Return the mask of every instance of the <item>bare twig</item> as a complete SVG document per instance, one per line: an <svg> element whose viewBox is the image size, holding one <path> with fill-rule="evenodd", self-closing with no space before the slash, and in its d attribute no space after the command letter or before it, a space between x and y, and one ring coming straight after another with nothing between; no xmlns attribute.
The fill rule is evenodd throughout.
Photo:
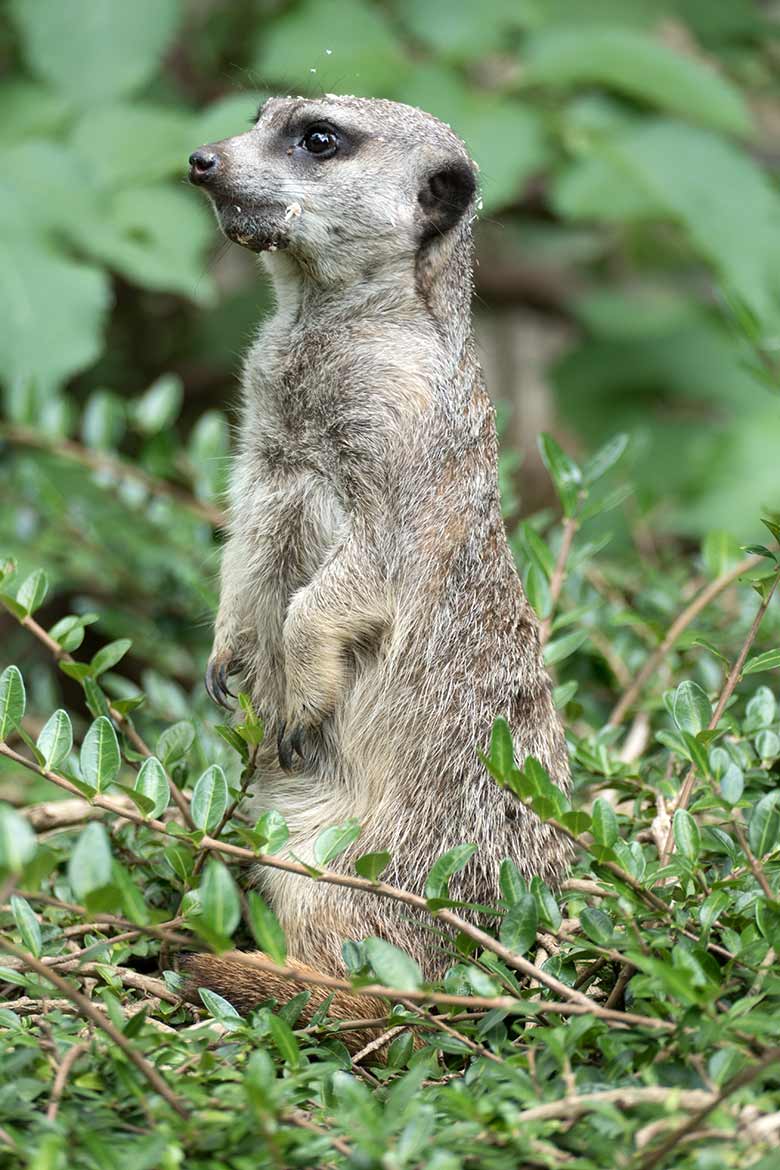
<svg viewBox="0 0 780 1170"><path fill-rule="evenodd" d="M767 1050L759 1061L743 1069L728 1080L718 1093L711 1095L710 1101L702 1105L686 1122L671 1133L668 1138L639 1164L637 1170L650 1170L664 1162L668 1154L698 1128L711 1112L735 1092L752 1082L773 1065L780 1062L780 1045Z"/></svg>
<svg viewBox="0 0 780 1170"><path fill-rule="evenodd" d="M477 1055L501 1065L506 1063L502 1058L485 1046L478 1043L466 1035L449 1026L441 1016L432 1013L408 1000L403 1000L404 1005L416 1015L447 1035L453 1038Z"/></svg>
<svg viewBox="0 0 780 1170"><path fill-rule="evenodd" d="M521 1112L516 1119L517 1124L558 1119L573 1119L602 1105L613 1104L625 1109L638 1105L656 1104L686 1109L700 1108L711 1103L716 1094L703 1090L682 1090L676 1087L637 1086L607 1090L567 1097L532 1107Z"/></svg>
<svg viewBox="0 0 780 1170"><path fill-rule="evenodd" d="M595 1002L502 944L487 933L446 908L431 911L425 898L382 882L373 882L356 876L325 871L315 871L316 880L363 891L404 903L423 913L431 915L454 929L462 932L485 949L495 954L512 968L537 981L564 999L579 1004L596 1013L602 1010ZM195 848L216 851L242 860L264 865L312 878L312 871L306 865L219 841L205 834ZM158 820L144 818L138 811L122 809L110 798L97 794L92 798L95 804L135 823L145 825L166 836L177 836L168 825ZM33 771L74 794L78 791L70 781L26 758L4 744L0 744L0 754ZM622 880L638 889L652 904L656 903L666 913L666 904L648 891L615 864L614 868Z"/></svg>
<svg viewBox="0 0 780 1170"><path fill-rule="evenodd" d="M58 662L74 663L78 662L54 640L30 615L19 620L21 625L36 637L50 652ZM131 720L109 703L108 708L112 720L117 724L139 753L145 757L153 755L150 749L133 725ZM186 823L192 829L196 828L191 816L187 799L169 775L168 782L172 796Z"/></svg>
<svg viewBox="0 0 780 1170"><path fill-rule="evenodd" d="M227 520L224 512L217 507L197 499L183 488L147 473L135 464L129 462L116 455L86 447L70 439L62 437L53 438L37 430L14 424L2 423L0 427L0 438L16 445L36 448L77 463L94 471L107 473L118 479L132 480L142 485L151 494L169 499L193 515L217 528L225 527Z"/></svg>
<svg viewBox="0 0 780 1170"><path fill-rule="evenodd" d="M423 1004L434 1004L468 1009L503 1010L513 1014L544 1014L577 1015L591 1013L616 1024L628 1026L647 1026L656 1030L673 1031L676 1027L672 1022L653 1017L640 1016L632 1013L611 1011L590 1000L586 1004L569 1002L563 1003L534 999L521 999L514 996L466 996L422 990L418 991L376 984L360 985L360 994L371 997ZM300 983L327 987L335 991L355 992L350 980L288 965L278 965L261 953L247 952L228 952L228 957L233 961Z"/></svg>
<svg viewBox="0 0 780 1170"><path fill-rule="evenodd" d="M738 655L729 672L706 730L715 730L740 678L746 659L756 637L758 630L780 580L780 568L776 573L772 584L758 608L755 616ZM686 774L676 801L676 809L686 809L695 785L697 770L693 763ZM661 866L665 865L674 849L673 824L668 830L665 844L661 857Z"/></svg>
<svg viewBox="0 0 780 1170"><path fill-rule="evenodd" d="M68 1078L73 1067L79 1057L89 1050L89 1045L85 1043L76 1043L66 1053L61 1063L57 1069L47 1110L46 1117L48 1122L55 1122L59 1106Z"/></svg>
<svg viewBox="0 0 780 1170"><path fill-rule="evenodd" d="M181 1118L189 1118L190 1111L170 1088L157 1070L96 1005L66 979L34 956L0 936L0 949L23 961L26 967L55 987L78 1007L82 1015L107 1035L137 1068L154 1089Z"/></svg>
<svg viewBox="0 0 780 1170"><path fill-rule="evenodd" d="M608 724L614 726L619 725L638 698L648 680L655 672L667 654L684 631L711 602L740 576L761 564L764 559L759 556L751 556L725 572L706 586L680 614L670 627L659 646L649 657L628 688L615 706L608 719Z"/></svg>
<svg viewBox="0 0 780 1170"><path fill-rule="evenodd" d="M574 517L565 517L563 521L561 543L556 561L550 581L550 611L547 617L540 623L539 630L540 646L545 646L551 631L554 613L566 577L566 565L573 541L579 526L579 521Z"/></svg>
<svg viewBox="0 0 780 1170"><path fill-rule="evenodd" d="M734 813L731 819L735 834L743 851L747 857L750 868L753 874L765 895L773 902L776 896L770 885L762 868L752 851L739 819L738 814Z"/></svg>

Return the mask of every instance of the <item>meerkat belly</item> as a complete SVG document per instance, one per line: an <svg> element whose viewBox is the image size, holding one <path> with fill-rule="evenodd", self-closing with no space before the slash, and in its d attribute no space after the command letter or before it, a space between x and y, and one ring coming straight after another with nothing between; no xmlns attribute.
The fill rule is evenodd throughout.
<svg viewBox="0 0 780 1170"><path fill-rule="evenodd" d="M309 474L288 477L284 482L254 484L251 513L244 517L243 524L248 576L252 595L250 609L253 619L247 634L252 645L245 646L245 655L259 707L268 715L275 716L284 691L284 658L282 650L282 631L290 601L295 592L309 584L348 531L348 520L333 490L322 477Z"/></svg>

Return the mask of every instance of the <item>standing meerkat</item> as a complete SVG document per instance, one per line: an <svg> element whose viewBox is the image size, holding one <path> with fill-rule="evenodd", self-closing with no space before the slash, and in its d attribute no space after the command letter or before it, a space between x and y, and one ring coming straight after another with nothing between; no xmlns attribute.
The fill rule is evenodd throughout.
<svg viewBox="0 0 780 1170"><path fill-rule="evenodd" d="M522 589L507 541L498 499L496 426L475 351L470 312L473 221L477 194L476 166L451 128L418 109L391 102L328 95L322 99L272 98L264 104L251 130L193 153L189 177L209 195L225 235L262 256L275 288L277 311L262 327L244 363L242 417L230 491L230 534L223 554L220 602L206 684L212 699L226 704L228 677L237 674L266 725L252 795L257 812L275 807L289 824L291 852L312 863L314 841L324 828L354 817L363 825L360 839L344 859L385 849L392 855L385 880L420 894L433 861L459 842L473 842L478 850L450 885L452 898L495 904L501 859L511 857L524 875L556 882L566 865L568 848L558 835L491 779L476 752L487 747L494 718L502 714L512 728L517 758L535 755L564 790L569 784L566 748L541 656L536 620ZM445 943L400 904L260 866L253 876L285 929L291 960L333 974L343 973L342 941L377 935L406 949L432 979L451 964ZM285 1000L302 989L228 957L201 955L185 960L192 986L211 986L244 1011L269 996ZM376 1006L358 995L335 1000L334 1013L376 1015ZM313 992L310 1010L325 996Z"/></svg>

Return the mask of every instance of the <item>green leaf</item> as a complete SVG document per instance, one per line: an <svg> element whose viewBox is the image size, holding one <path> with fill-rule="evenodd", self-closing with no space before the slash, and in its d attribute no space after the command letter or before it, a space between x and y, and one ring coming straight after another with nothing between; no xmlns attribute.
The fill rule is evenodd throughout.
<svg viewBox="0 0 780 1170"><path fill-rule="evenodd" d="M548 642L544 648L543 656L545 664L549 666L564 660L582 646L587 640L589 635L587 629L579 629Z"/></svg>
<svg viewBox="0 0 780 1170"><path fill-rule="evenodd" d="M170 789L168 779L161 763L156 757L152 756L145 759L138 773L134 786L135 791L145 796L153 803L148 814L152 819L158 819L161 814L168 806L170 798Z"/></svg>
<svg viewBox="0 0 780 1170"><path fill-rule="evenodd" d="M422 983L422 973L416 961L397 947L382 939L376 938L368 938L363 942L364 953L379 982L391 987L406 991L418 990Z"/></svg>
<svg viewBox="0 0 780 1170"><path fill-rule="evenodd" d="M536 563L530 563L526 571L524 582L526 595L537 617L542 620L550 615L552 608L552 597L547 577Z"/></svg>
<svg viewBox="0 0 780 1170"><path fill-rule="evenodd" d="M48 579L46 573L39 569L30 574L20 586L17 592L16 599L24 609L26 614L30 615L36 611L44 601L48 588Z"/></svg>
<svg viewBox="0 0 780 1170"><path fill-rule="evenodd" d="M259 834L264 844L262 845L263 851L272 854L278 851L287 841L289 837L289 829L285 820L277 810L271 809L263 813L256 823L254 829L255 833Z"/></svg>
<svg viewBox="0 0 780 1170"><path fill-rule="evenodd" d="M580 922L587 937L600 946L605 947L611 946L614 932L612 921L605 912L597 908L586 907L580 914Z"/></svg>
<svg viewBox="0 0 780 1170"><path fill-rule="evenodd" d="M755 806L751 815L748 828L748 839L751 851L759 859L776 846L780 833L780 791L774 791L762 797Z"/></svg>
<svg viewBox="0 0 780 1170"><path fill-rule="evenodd" d="M425 897L429 899L434 898L447 898L449 893L448 887L450 878L456 873L463 869L475 852L477 848L475 844L460 844L442 855L434 863L429 872L425 886Z"/></svg>
<svg viewBox="0 0 780 1170"><path fill-rule="evenodd" d="M712 716L712 709L709 699L701 687L693 681L685 680L678 685L675 692L672 707L674 721L679 729L695 735L706 729Z"/></svg>
<svg viewBox="0 0 780 1170"><path fill-rule="evenodd" d="M502 944L518 954L525 954L534 943L538 926L538 909L536 899L532 894L524 894L519 899L510 909L501 921L499 937Z"/></svg>
<svg viewBox="0 0 780 1170"><path fill-rule="evenodd" d="M195 737L195 731L192 723L185 721L180 721L165 729L159 736L156 747L156 754L166 767L182 758L193 744Z"/></svg>
<svg viewBox="0 0 780 1170"><path fill-rule="evenodd" d="M23 0L12 0L10 11L21 39L23 53L33 73L53 87L65 99L84 108L97 106L117 96L133 92L152 76L176 29L180 10L178 0L133 0L132 4L118 5L109 0L68 0L67 5L54 0L37 0L32 5ZM78 30L78 63L74 61L72 50L74 30Z"/></svg>
<svg viewBox="0 0 780 1170"><path fill-rule="evenodd" d="M200 916L208 928L220 937L230 937L234 932L240 920L240 904L238 892L234 881L229 871L223 863L212 857L206 865L199 889L200 895Z"/></svg>
<svg viewBox="0 0 780 1170"><path fill-rule="evenodd" d="M774 649L752 657L747 662L742 671L742 676L780 667L780 649Z"/></svg>
<svg viewBox="0 0 780 1170"><path fill-rule="evenodd" d="M701 847L701 838L698 826L694 818L686 809L679 808L674 812L673 823L673 832L675 844L678 851L690 861L696 861L699 855Z"/></svg>
<svg viewBox="0 0 780 1170"><path fill-rule="evenodd" d="M286 963L287 951L285 934L275 913L256 892L250 891L248 895L249 917L249 924L253 935L259 947L275 962L282 965Z"/></svg>
<svg viewBox="0 0 780 1170"><path fill-rule="evenodd" d="M689 55L682 56L655 39L626 28L578 28L554 28L534 34L524 47L524 79L530 84L544 84L560 87L603 85L631 97L734 134L747 134L752 126L748 109L738 89L712 68Z"/></svg>
<svg viewBox="0 0 780 1170"><path fill-rule="evenodd" d="M773 724L775 720L777 711L777 703L773 693L767 686L760 686L747 704L744 725L745 732L754 733Z"/></svg>
<svg viewBox="0 0 780 1170"><path fill-rule="evenodd" d="M582 474L577 464L566 454L549 434L543 432L539 437L538 443L541 456L556 489L565 517L572 517L576 514L582 482Z"/></svg>
<svg viewBox="0 0 780 1170"><path fill-rule="evenodd" d="M217 993L205 988L198 988L198 993L201 1000L206 1009L213 1018L222 1021L241 1019L240 1014L229 1001Z"/></svg>
<svg viewBox="0 0 780 1170"><path fill-rule="evenodd" d="M517 904L528 891L527 884L514 861L509 858L504 858L501 863L499 874L499 884L502 898L511 905Z"/></svg>
<svg viewBox="0 0 780 1170"><path fill-rule="evenodd" d="M117 779L121 763L119 746L113 725L106 716L100 716L91 725L83 742L80 753L80 766L83 779L100 793Z"/></svg>
<svg viewBox="0 0 780 1170"><path fill-rule="evenodd" d="M81 833L68 861L68 879L77 900L82 901L90 894L111 884L112 878L112 859L110 842L104 826L96 820L89 823Z"/></svg>
<svg viewBox="0 0 780 1170"><path fill-rule="evenodd" d="M392 94L409 65L392 23L380 8L354 0L305 0L258 27L258 50L251 64L252 72L268 83L309 87L313 82L324 91L373 95L380 92Z"/></svg>
<svg viewBox="0 0 780 1170"><path fill-rule="evenodd" d="M110 287L107 275L95 268L60 256L29 236L29 230L6 234L0 247L0 317L6 324L0 333L0 360L6 381L34 380L39 386L50 387L70 377L95 361L100 354L103 323L109 305Z"/></svg>
<svg viewBox="0 0 780 1170"><path fill-rule="evenodd" d="M44 765L47 770L55 769L67 759L72 749L73 743L73 733L70 718L66 711L58 708L49 718L39 734L37 741L37 746L44 758Z"/></svg>
<svg viewBox="0 0 780 1170"><path fill-rule="evenodd" d="M90 665L92 675L96 677L115 666L124 656L132 645L132 639L119 639L108 644L98 650L92 659Z"/></svg>
<svg viewBox="0 0 780 1170"><path fill-rule="evenodd" d="M506 720L502 717L497 717L493 723L489 755L492 774L502 783L506 782L514 767L514 748L511 730Z"/></svg>
<svg viewBox="0 0 780 1170"><path fill-rule="evenodd" d="M391 861L391 853L384 851L365 854L355 860L355 869L358 875L370 881L375 882L379 880L379 876Z"/></svg>
<svg viewBox="0 0 780 1170"><path fill-rule="evenodd" d="M660 212L681 225L695 251L710 262L731 293L742 299L761 322L774 322L776 308L774 279L777 265L777 231L780 203L767 174L744 152L717 135L681 123L645 120L639 129L610 143L611 158L639 182ZM748 220L743 212L746 207L751 208ZM732 198L735 191L740 193L739 201Z"/></svg>
<svg viewBox="0 0 780 1170"><path fill-rule="evenodd" d="M4 741L19 725L25 712L26 700L24 684L20 670L14 665L10 665L0 675L0 742Z"/></svg>
<svg viewBox="0 0 780 1170"><path fill-rule="evenodd" d="M329 827L319 834L314 843L314 857L317 865L325 865L345 851L360 835L362 827L359 821L354 818L350 818L342 824Z"/></svg>
<svg viewBox="0 0 780 1170"><path fill-rule="evenodd" d="M599 845L610 849L618 839L619 829L616 815L610 803L603 798L597 798L592 808L592 832L595 842Z"/></svg>
<svg viewBox="0 0 780 1170"><path fill-rule="evenodd" d="M197 827L207 832L215 828L220 822L227 808L229 796L227 782L221 766L212 764L198 779L193 790L190 809L193 820Z"/></svg>
<svg viewBox="0 0 780 1170"><path fill-rule="evenodd" d="M734 762L730 762L719 781L720 791L723 798L727 803L735 804L741 799L744 788L744 776L742 771Z"/></svg>
<svg viewBox="0 0 780 1170"><path fill-rule="evenodd" d="M26 900L15 893L10 899L10 905L13 916L24 944L29 951L36 957L40 956L42 949L42 939L40 927L35 914Z"/></svg>
<svg viewBox="0 0 780 1170"><path fill-rule="evenodd" d="M0 803L0 870L6 870L15 873L19 873L36 852L37 844L35 833L28 822L7 804Z"/></svg>
<svg viewBox="0 0 780 1170"><path fill-rule="evenodd" d="M592 456L586 462L583 469L583 479L586 485L590 485L599 479L619 461L628 444L629 436L624 433L619 433L609 440Z"/></svg>
<svg viewBox="0 0 780 1170"><path fill-rule="evenodd" d="M268 1017L268 1024L270 1033L282 1058L293 1068L298 1068L301 1063L301 1058L298 1043L289 1024L279 1015L271 1012Z"/></svg>

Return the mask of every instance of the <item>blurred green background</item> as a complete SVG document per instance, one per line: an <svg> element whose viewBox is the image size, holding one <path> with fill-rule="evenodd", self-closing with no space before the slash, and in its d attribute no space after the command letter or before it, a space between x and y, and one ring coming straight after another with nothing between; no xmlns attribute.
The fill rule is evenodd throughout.
<svg viewBox="0 0 780 1170"><path fill-rule="evenodd" d="M2 182L0 186L0 551L20 559L20 575L43 566L52 582L42 623L76 613L89 649L91 612L100 609L103 637L133 635L146 689L165 718L185 716L210 638L219 543L209 522L221 501L239 357L269 297L253 256L221 241L204 199L184 182L187 155L200 144L244 129L261 96L269 92L342 92L384 96L420 105L446 120L465 138L481 167L485 203L477 226L476 315L489 388L500 405L504 439L503 475L510 522L533 513L543 529L552 497L535 448L538 432L549 431L578 458L621 430L631 437L625 465L633 486L612 536L647 548L706 549L716 561L760 535L759 512L780 508L780 403L776 363L780 332L780 109L778 5L751 0L483 0L480 4L422 0L296 0L292 3L197 0L9 0L0 11ZM10 617L2 637L17 638Z"/></svg>

